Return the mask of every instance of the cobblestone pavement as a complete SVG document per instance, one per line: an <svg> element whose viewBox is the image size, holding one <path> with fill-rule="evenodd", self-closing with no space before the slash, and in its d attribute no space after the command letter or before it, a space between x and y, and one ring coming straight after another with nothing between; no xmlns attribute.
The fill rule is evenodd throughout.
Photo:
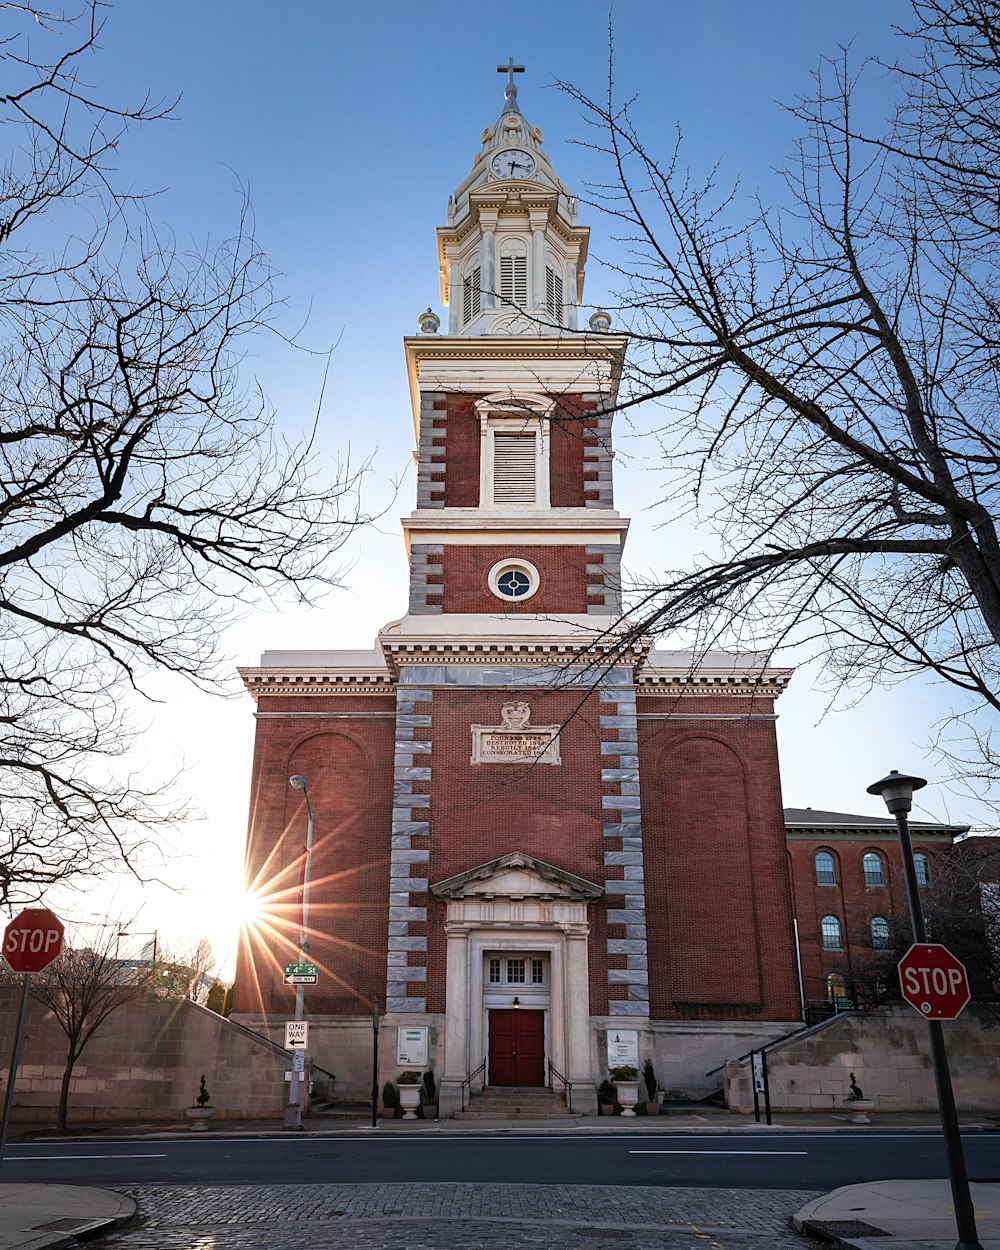
<svg viewBox="0 0 1000 1250"><path fill-rule="evenodd" d="M102 1240L105 1250L326 1250L480 1250L487 1246L515 1250L806 1250L819 1246L790 1231L788 1218L815 1194L810 1191L631 1187L456 1184L428 1184L221 1186L160 1186L125 1190L138 1204L141 1227Z"/></svg>

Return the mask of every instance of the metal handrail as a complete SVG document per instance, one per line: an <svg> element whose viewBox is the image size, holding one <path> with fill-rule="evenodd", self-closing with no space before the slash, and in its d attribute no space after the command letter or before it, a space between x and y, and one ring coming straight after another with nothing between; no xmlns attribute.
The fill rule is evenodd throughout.
<svg viewBox="0 0 1000 1250"><path fill-rule="evenodd" d="M461 1097L462 1101L461 1108L463 1112L466 1108L465 1095L468 1086L469 1097L471 1102L472 1082L479 1076L485 1072L486 1064L485 1058L482 1063L472 1072L470 1072L461 1084Z"/></svg>
<svg viewBox="0 0 1000 1250"><path fill-rule="evenodd" d="M572 1093L573 1083L566 1078L553 1064L550 1058L548 1064L549 1083L551 1088L553 1076L562 1082L567 1092L568 1102L568 1114L573 1115L572 1104Z"/></svg>

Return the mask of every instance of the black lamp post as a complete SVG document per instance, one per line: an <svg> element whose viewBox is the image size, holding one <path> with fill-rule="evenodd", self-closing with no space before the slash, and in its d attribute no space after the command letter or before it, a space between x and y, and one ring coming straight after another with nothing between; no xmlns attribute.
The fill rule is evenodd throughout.
<svg viewBox="0 0 1000 1250"><path fill-rule="evenodd" d="M314 813L309 794L307 780L304 776L296 774L289 777L289 783L292 788L301 792L306 802L308 821L301 895L301 919L299 943L299 960L311 955L308 939L311 864L314 835ZM289 1101L286 1107L284 1128L294 1130L303 1130L302 1111L303 1095L302 1091L303 1071L296 1068L291 1074L289 1090ZM300 1022L304 1019L304 983L296 983L295 1021Z"/></svg>
<svg viewBox="0 0 1000 1250"><path fill-rule="evenodd" d="M959 1239L955 1250L982 1250L978 1236L941 1022L928 1019L932 1063L937 1091ZM867 793L882 797L897 826L914 943L926 943L926 933L907 817L912 807L912 794L927 784L927 780L893 771L867 788Z"/></svg>

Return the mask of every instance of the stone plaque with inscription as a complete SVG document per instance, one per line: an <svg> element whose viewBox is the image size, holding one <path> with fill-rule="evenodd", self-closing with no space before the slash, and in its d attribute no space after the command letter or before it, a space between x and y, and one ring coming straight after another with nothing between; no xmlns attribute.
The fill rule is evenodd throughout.
<svg viewBox="0 0 1000 1250"><path fill-rule="evenodd" d="M505 703L501 710L502 725L498 726L472 725L472 763L560 764L559 736L560 726L531 726L530 721L530 706L524 702Z"/></svg>

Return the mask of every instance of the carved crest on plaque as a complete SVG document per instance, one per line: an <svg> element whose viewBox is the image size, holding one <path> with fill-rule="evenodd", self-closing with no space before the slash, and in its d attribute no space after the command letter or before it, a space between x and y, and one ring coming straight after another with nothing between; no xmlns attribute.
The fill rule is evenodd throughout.
<svg viewBox="0 0 1000 1250"><path fill-rule="evenodd" d="M503 727L514 730L521 730L527 728L530 722L530 706L525 702L511 702L503 705L501 709L501 719Z"/></svg>
<svg viewBox="0 0 1000 1250"><path fill-rule="evenodd" d="M560 725L532 726L530 705L524 701L512 701L502 705L500 715L502 724L498 726L471 725L473 742L471 763L476 764L502 763L527 764L560 764L559 734Z"/></svg>

